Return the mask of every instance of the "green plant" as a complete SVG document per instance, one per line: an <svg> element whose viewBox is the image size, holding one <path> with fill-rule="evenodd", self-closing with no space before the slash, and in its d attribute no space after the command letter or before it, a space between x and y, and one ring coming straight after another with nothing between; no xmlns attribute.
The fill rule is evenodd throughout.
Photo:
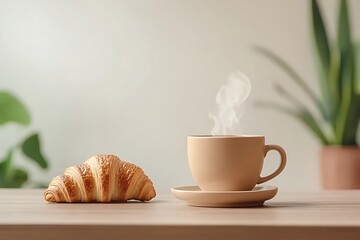
<svg viewBox="0 0 360 240"><path fill-rule="evenodd" d="M317 56L321 94L317 96L298 73L280 57L268 49L261 47L256 47L255 50L271 60L285 71L290 77L304 92L311 100L319 111L316 115L303 105L304 104L288 91L279 85L276 85L276 91L293 105L291 108L272 102L262 102L261 105L274 108L291 115L295 117L308 127L318 138L325 145L343 145L354 146L358 145L356 137L359 126L360 114L360 42L355 44L352 36L347 4L346 0L339 0L339 10L336 41L331 42L328 37L319 6L316 0L311 0L311 18L313 34Z"/></svg>
<svg viewBox="0 0 360 240"><path fill-rule="evenodd" d="M28 172L21 168L14 166L12 160L14 151L20 149L25 156L43 169L47 169L48 165L47 161L41 152L39 134L37 133L33 133L27 137L18 145L11 147L0 161L0 188L18 188L23 186L28 180ZM0 91L0 125L4 125L11 122L26 126L30 125L30 117L29 113L23 104L12 94L6 91Z"/></svg>

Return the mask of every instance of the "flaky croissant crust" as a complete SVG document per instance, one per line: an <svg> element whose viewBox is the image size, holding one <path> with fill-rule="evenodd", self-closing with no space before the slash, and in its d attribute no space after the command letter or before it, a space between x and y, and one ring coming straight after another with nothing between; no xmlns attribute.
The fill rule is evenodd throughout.
<svg viewBox="0 0 360 240"><path fill-rule="evenodd" d="M54 177L44 195L45 200L51 202L110 202L112 201L123 202L131 199L143 201L148 201L155 197L156 193L152 182L145 174L141 168L135 165L121 160L116 155L95 155L82 164L69 167L65 170L64 175Z"/></svg>

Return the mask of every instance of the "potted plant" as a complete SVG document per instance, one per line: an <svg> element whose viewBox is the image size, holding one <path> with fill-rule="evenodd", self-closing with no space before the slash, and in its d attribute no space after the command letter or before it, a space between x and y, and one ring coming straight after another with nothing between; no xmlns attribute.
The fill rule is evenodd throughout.
<svg viewBox="0 0 360 240"><path fill-rule="evenodd" d="M0 188L17 188L22 187L26 184L32 187L43 187L45 184L29 182L28 177L29 175L26 169L16 166L13 162L14 151L19 150L29 159L38 165L42 169L48 169L48 163L41 151L39 134L35 132L31 134L14 146L10 147L5 155L0 160ZM26 126L30 125L30 114L26 108L20 100L8 91L0 91L0 126L10 123L14 123Z"/></svg>
<svg viewBox="0 0 360 240"><path fill-rule="evenodd" d="M355 43L353 38L346 0L339 0L339 11L337 29L337 38L331 41L328 36L317 0L311 0L311 20L319 73L319 81L321 89L321 94L315 94L312 89L295 70L280 57L268 49L261 47L255 47L256 51L270 59L285 71L289 76L306 94L316 107L318 114L314 114L298 99L280 85L276 85L276 91L293 105L291 108L272 102L263 102L262 105L274 108L295 117L300 121L319 139L323 146L321 153L320 166L323 189L360 189L360 153L359 140L356 136L359 132L360 112L360 42Z"/></svg>

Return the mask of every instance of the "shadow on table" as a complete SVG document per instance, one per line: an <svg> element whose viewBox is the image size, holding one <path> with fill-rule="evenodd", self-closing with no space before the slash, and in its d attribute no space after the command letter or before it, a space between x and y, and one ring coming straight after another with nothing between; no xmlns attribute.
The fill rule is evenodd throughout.
<svg viewBox="0 0 360 240"><path fill-rule="evenodd" d="M261 208L287 208L310 207L321 205L322 204L317 204L306 202L275 202L277 203L272 203L266 204Z"/></svg>
<svg viewBox="0 0 360 240"><path fill-rule="evenodd" d="M348 203L341 202L343 203L329 202L323 201L321 202L285 202L265 203L265 204L262 208L268 209L281 208L299 208L303 209L312 208L325 208L340 209L349 208L353 208L358 206L358 202L346 202Z"/></svg>

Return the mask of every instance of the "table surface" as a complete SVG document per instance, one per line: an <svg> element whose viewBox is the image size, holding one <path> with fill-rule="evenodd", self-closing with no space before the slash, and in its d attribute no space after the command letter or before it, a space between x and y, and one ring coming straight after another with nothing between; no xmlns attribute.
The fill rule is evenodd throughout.
<svg viewBox="0 0 360 240"><path fill-rule="evenodd" d="M360 239L360 190L311 192L303 193L284 193L280 191L275 198L266 202L264 207L256 208L209 208L191 207L176 199L170 194L159 195L152 201L148 203L133 202L127 203L115 203L101 204L97 203L75 204L66 204L48 203L43 200L43 190L21 189L0 189L0 239L80 239L112 239L116 237L126 239L185 239L219 239L220 237L230 239L261 239Z"/></svg>

